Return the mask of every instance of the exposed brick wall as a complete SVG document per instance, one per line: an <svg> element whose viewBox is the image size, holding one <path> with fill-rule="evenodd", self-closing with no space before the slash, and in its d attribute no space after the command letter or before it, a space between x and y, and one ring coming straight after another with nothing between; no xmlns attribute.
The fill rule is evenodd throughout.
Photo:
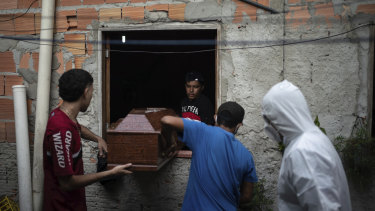
<svg viewBox="0 0 375 211"><path fill-rule="evenodd" d="M145 10L150 11L164 11L168 12L169 10L169 5L167 4L157 4L155 5L147 6L146 5Z"/></svg>
<svg viewBox="0 0 375 211"><path fill-rule="evenodd" d="M85 34L65 34L64 37L64 42L63 47L64 47L74 55L84 55L86 51L85 48Z"/></svg>
<svg viewBox="0 0 375 211"><path fill-rule="evenodd" d="M108 4L113 3L126 3L129 1L127 0L106 0L104 1Z"/></svg>
<svg viewBox="0 0 375 211"><path fill-rule="evenodd" d="M41 1L43 0L18 0L17 3L17 8L20 9L25 9L30 7L31 4L31 8L36 8L40 7ZM15 1L17 0L13 0Z"/></svg>
<svg viewBox="0 0 375 211"><path fill-rule="evenodd" d="M75 68L82 68L83 66L84 61L88 58L86 57L81 57L83 56L79 57L75 57Z"/></svg>
<svg viewBox="0 0 375 211"><path fill-rule="evenodd" d="M357 8L356 13L374 14L375 14L375 4L362 4L363 5L359 5Z"/></svg>
<svg viewBox="0 0 375 211"><path fill-rule="evenodd" d="M81 5L81 0L56 0L59 1L59 5L64 6L77 6Z"/></svg>
<svg viewBox="0 0 375 211"><path fill-rule="evenodd" d="M15 0L2 0L1 3L1 8L4 9L17 9L17 1Z"/></svg>
<svg viewBox="0 0 375 211"><path fill-rule="evenodd" d="M15 27L15 34L35 34L35 24L34 17L35 17L33 13L28 13L30 14L21 15L23 14L16 14L16 16L20 16L20 17L15 19L14 21Z"/></svg>
<svg viewBox="0 0 375 211"><path fill-rule="evenodd" d="M246 14L252 21L256 21L257 16L256 15L257 8L244 2L238 0L234 0L237 6L235 11L233 23L241 23L243 20L243 14Z"/></svg>
<svg viewBox="0 0 375 211"><path fill-rule="evenodd" d="M103 4L105 3L105 0L83 0L83 4L86 5Z"/></svg>
<svg viewBox="0 0 375 211"><path fill-rule="evenodd" d="M183 21L185 16L184 16L186 4L170 4L169 7L169 12L168 14L170 19L172 20Z"/></svg>
<svg viewBox="0 0 375 211"><path fill-rule="evenodd" d="M99 14L99 20L102 21L116 20L120 20L121 18L121 8L102 8L104 9L100 9Z"/></svg>
<svg viewBox="0 0 375 211"><path fill-rule="evenodd" d="M0 52L0 72L16 72L15 63L13 57L13 53L9 51L7 52Z"/></svg>
<svg viewBox="0 0 375 211"><path fill-rule="evenodd" d="M7 120L14 120L14 113L13 100L9 99L0 98L0 119Z"/></svg>
<svg viewBox="0 0 375 211"><path fill-rule="evenodd" d="M6 75L5 78L5 95L8 96L13 96L12 86L17 85L22 85L23 83L23 78L21 76L11 75Z"/></svg>
<svg viewBox="0 0 375 211"><path fill-rule="evenodd" d="M3 96L5 93L5 76L4 75L0 75L0 96Z"/></svg>
<svg viewBox="0 0 375 211"><path fill-rule="evenodd" d="M0 122L0 142L6 142L6 127L5 122Z"/></svg>
<svg viewBox="0 0 375 211"><path fill-rule="evenodd" d="M128 6L130 7L125 7L121 10L123 11L122 13L123 19L128 19L138 21L143 21L144 19L144 7L134 7Z"/></svg>
<svg viewBox="0 0 375 211"><path fill-rule="evenodd" d="M77 9L78 28L79 30L83 30L87 28L87 26L91 24L93 20L98 20L98 13L95 8L83 8L81 9Z"/></svg>
<svg viewBox="0 0 375 211"><path fill-rule="evenodd" d="M6 138L7 142L16 142L15 127L15 122L5 122L6 134Z"/></svg>

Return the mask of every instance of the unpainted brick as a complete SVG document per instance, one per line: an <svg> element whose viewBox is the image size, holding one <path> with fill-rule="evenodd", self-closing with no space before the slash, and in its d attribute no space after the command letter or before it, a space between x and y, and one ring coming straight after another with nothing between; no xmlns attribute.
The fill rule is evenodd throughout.
<svg viewBox="0 0 375 211"><path fill-rule="evenodd" d="M77 68L81 69L84 62L87 58L88 57L75 57L75 68Z"/></svg>
<svg viewBox="0 0 375 211"><path fill-rule="evenodd" d="M81 0L60 0L60 6L77 6L81 5Z"/></svg>
<svg viewBox="0 0 375 211"><path fill-rule="evenodd" d="M17 85L22 85L23 83L23 78L21 76L11 75L6 75L5 78L5 95L8 96L13 96L13 93L12 86Z"/></svg>
<svg viewBox="0 0 375 211"><path fill-rule="evenodd" d="M60 74L63 74L64 72L64 65L63 56L63 52L61 51L57 52L56 53L55 57L56 56L59 63L60 63L59 67L56 71Z"/></svg>
<svg viewBox="0 0 375 211"><path fill-rule="evenodd" d="M167 11L167 13L169 9L169 5L167 4L155 4L157 5L146 6L145 9L151 12L154 11Z"/></svg>
<svg viewBox="0 0 375 211"><path fill-rule="evenodd" d="M14 18L14 14L3 14L5 15L0 15L0 34L7 35L15 35L15 31Z"/></svg>
<svg viewBox="0 0 375 211"><path fill-rule="evenodd" d="M123 8L123 12L122 13L123 19L129 19L139 21L143 21L144 19L144 10L145 8L143 6L139 7L134 7L128 6Z"/></svg>
<svg viewBox="0 0 375 211"><path fill-rule="evenodd" d="M78 30L82 30L87 29L87 26L91 24L93 20L98 20L98 13L95 8L84 8L80 9L77 9L77 14L78 26L77 24Z"/></svg>
<svg viewBox="0 0 375 211"><path fill-rule="evenodd" d="M87 53L88 55L92 55L94 51L94 44L89 42L85 45L87 45Z"/></svg>
<svg viewBox="0 0 375 211"><path fill-rule="evenodd" d="M296 28L301 25L305 25L307 22L311 17L308 10L307 6L294 6L296 7L292 7L288 8L291 10L286 14L286 21L287 25L291 25L292 27Z"/></svg>
<svg viewBox="0 0 375 211"><path fill-rule="evenodd" d="M36 34L40 34L41 24L41 13L35 13L34 19L35 31Z"/></svg>
<svg viewBox="0 0 375 211"><path fill-rule="evenodd" d="M56 13L55 22L55 32L63 32L67 31L69 27L68 20L68 16L76 16L76 10L69 10L65 11L61 11Z"/></svg>
<svg viewBox="0 0 375 211"><path fill-rule="evenodd" d="M0 119L7 120L14 120L14 113L13 100L9 99L0 99Z"/></svg>
<svg viewBox="0 0 375 211"><path fill-rule="evenodd" d="M269 0L257 0L257 4L258 3L265 6L270 6Z"/></svg>
<svg viewBox="0 0 375 211"><path fill-rule="evenodd" d="M83 4L85 5L89 5L104 4L105 2L105 0L83 0Z"/></svg>
<svg viewBox="0 0 375 211"><path fill-rule="evenodd" d="M315 5L315 15L317 16L321 16L325 17L325 20L328 26L332 26L332 23L330 22L330 18L340 19L340 17L339 15L335 15L334 12L333 4L331 3L327 4L323 4Z"/></svg>
<svg viewBox="0 0 375 211"><path fill-rule="evenodd" d="M288 4L294 4L299 3L302 1L300 0L288 0Z"/></svg>
<svg viewBox="0 0 375 211"><path fill-rule="evenodd" d="M20 68L28 69L29 67L29 63L31 55L30 53L24 53L21 58L20 62L19 67Z"/></svg>
<svg viewBox="0 0 375 211"><path fill-rule="evenodd" d="M17 7L19 9L26 9L30 7L31 8L36 8L40 7L41 0L36 0L38 1L32 0L18 0Z"/></svg>
<svg viewBox="0 0 375 211"><path fill-rule="evenodd" d="M236 4L237 5L236 10L234 16L233 23L241 23L243 20L243 14L246 13L249 18L253 21L256 21L257 19L256 13L257 9L257 8L244 2L237 0L233 0Z"/></svg>
<svg viewBox="0 0 375 211"><path fill-rule="evenodd" d="M185 17L185 10L186 4L170 4L169 7L169 12L168 14L170 19L174 20L183 21L184 21Z"/></svg>
<svg viewBox="0 0 375 211"><path fill-rule="evenodd" d="M6 140L6 129L5 122L0 122L0 142L5 142Z"/></svg>
<svg viewBox="0 0 375 211"><path fill-rule="evenodd" d="M68 28L69 31L76 30L78 25L77 18L77 16L67 16Z"/></svg>
<svg viewBox="0 0 375 211"><path fill-rule="evenodd" d="M2 97L5 93L5 76L4 75L0 75L0 94Z"/></svg>
<svg viewBox="0 0 375 211"><path fill-rule="evenodd" d="M18 14L15 16L18 17L14 20L15 26L16 34L35 34L35 27L34 14L32 13L28 13L30 14L24 14L26 15ZM23 15L21 16L19 15Z"/></svg>
<svg viewBox="0 0 375 211"><path fill-rule="evenodd" d="M146 3L147 0L130 0L130 3Z"/></svg>
<svg viewBox="0 0 375 211"><path fill-rule="evenodd" d="M86 51L85 48L85 34L65 34L64 37L64 42L63 47L66 47L68 51L69 51L74 55L84 55Z"/></svg>
<svg viewBox="0 0 375 211"><path fill-rule="evenodd" d="M16 68L15 63L13 57L13 53L9 51L7 52L0 52L0 72L16 72Z"/></svg>
<svg viewBox="0 0 375 211"><path fill-rule="evenodd" d="M121 19L121 8L104 8L99 10L99 17L100 21L117 20Z"/></svg>
<svg viewBox="0 0 375 211"><path fill-rule="evenodd" d="M17 1L15 0L1 0L0 3L0 7L2 10L13 9L17 9Z"/></svg>
<svg viewBox="0 0 375 211"><path fill-rule="evenodd" d="M109 4L112 3L126 3L129 1L127 0L105 0L105 3Z"/></svg>
<svg viewBox="0 0 375 211"><path fill-rule="evenodd" d="M31 99L27 99L27 114L30 115L32 114L32 106L33 100Z"/></svg>
<svg viewBox="0 0 375 211"><path fill-rule="evenodd" d="M363 5L359 5L357 8L356 13L362 13L371 14L375 14L375 4L361 4Z"/></svg>
<svg viewBox="0 0 375 211"><path fill-rule="evenodd" d="M73 60L70 60L66 62L65 67L65 71L67 71L73 68L72 61Z"/></svg>
<svg viewBox="0 0 375 211"><path fill-rule="evenodd" d="M35 52L32 53L33 65L34 71L38 72L39 62L39 53Z"/></svg>
<svg viewBox="0 0 375 211"><path fill-rule="evenodd" d="M15 127L15 122L7 122L5 123L6 133L6 138L7 142L13 143L11 142L16 142Z"/></svg>

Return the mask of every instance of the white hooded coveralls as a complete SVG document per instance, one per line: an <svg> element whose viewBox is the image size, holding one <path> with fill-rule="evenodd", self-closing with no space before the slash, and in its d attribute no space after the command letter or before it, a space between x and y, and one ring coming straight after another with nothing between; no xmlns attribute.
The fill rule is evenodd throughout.
<svg viewBox="0 0 375 211"><path fill-rule="evenodd" d="M264 96L262 106L262 112L264 116L268 118L276 129L283 137L283 142L286 147L284 153L281 166L278 183L278 207L280 211L289 210L351 210L351 201L346 176L339 156L328 137L314 124L306 101L303 95L299 89L288 81L285 80L272 87L268 93Z"/></svg>

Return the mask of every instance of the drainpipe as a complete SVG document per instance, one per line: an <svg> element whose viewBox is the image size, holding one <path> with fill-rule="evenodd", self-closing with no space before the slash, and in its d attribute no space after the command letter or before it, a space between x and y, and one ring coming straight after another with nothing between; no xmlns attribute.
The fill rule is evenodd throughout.
<svg viewBox="0 0 375 211"><path fill-rule="evenodd" d="M17 160L18 176L19 196L19 200L20 210L31 211L32 209L32 201L31 180L30 157L29 139L28 130L27 108L26 103L26 87L23 85L12 86L13 91L14 107L15 122L16 142Z"/></svg>
<svg viewBox="0 0 375 211"><path fill-rule="evenodd" d="M43 161L43 143L44 135L48 119L49 113L50 87L51 71L54 26L55 0L44 0L42 3L42 7L40 39L40 48L38 76L37 97L35 128L34 145L33 168L33 211L41 211L43 206L43 184L44 180Z"/></svg>

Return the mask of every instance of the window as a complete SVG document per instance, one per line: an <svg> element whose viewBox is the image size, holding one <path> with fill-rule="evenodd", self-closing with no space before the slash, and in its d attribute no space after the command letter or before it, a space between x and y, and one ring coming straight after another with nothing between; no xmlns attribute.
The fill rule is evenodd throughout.
<svg viewBox="0 0 375 211"><path fill-rule="evenodd" d="M103 39L107 42L102 46L110 53L104 53L103 82L103 122L107 127L117 121L118 119L123 118L134 108L171 108L177 112L180 110L179 105L181 100L186 96L184 84L185 84L185 73L192 71L196 71L201 73L205 80L205 88L203 92L211 101L215 106L217 103L217 53L216 49L217 29L213 29L153 30L141 30L109 31L103 32ZM103 127L103 134L105 134L106 127Z"/></svg>

